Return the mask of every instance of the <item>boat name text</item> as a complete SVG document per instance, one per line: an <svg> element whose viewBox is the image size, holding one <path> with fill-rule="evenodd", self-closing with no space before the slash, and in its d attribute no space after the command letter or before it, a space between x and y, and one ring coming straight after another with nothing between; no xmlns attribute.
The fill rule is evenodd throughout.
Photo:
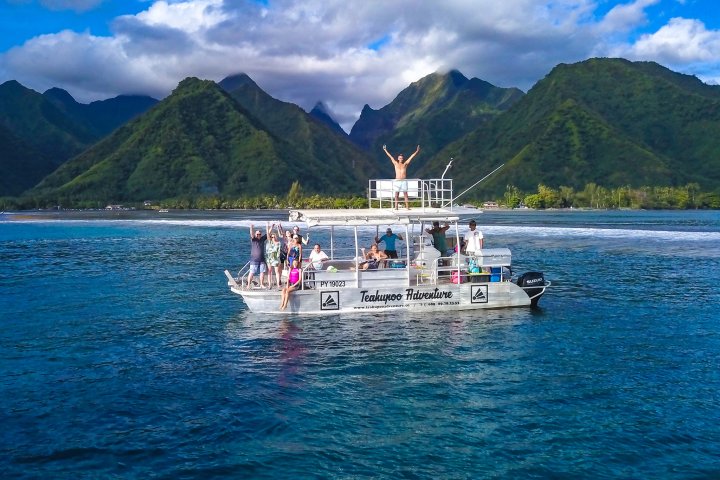
<svg viewBox="0 0 720 480"><path fill-rule="evenodd" d="M431 291L424 291L416 290L412 288L405 289L405 294L397 293L381 294L377 289L375 293L371 293L367 290L360 291L361 297L361 301L364 303L386 303L396 301L407 300L423 300L448 299L453 297L453 292L449 291L442 291L437 288Z"/></svg>

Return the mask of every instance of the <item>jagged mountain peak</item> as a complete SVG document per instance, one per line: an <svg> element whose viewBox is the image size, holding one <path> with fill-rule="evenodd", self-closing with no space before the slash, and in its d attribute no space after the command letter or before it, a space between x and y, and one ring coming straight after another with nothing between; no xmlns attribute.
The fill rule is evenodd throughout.
<svg viewBox="0 0 720 480"><path fill-rule="evenodd" d="M310 116L318 120L331 128L342 135L346 135L346 133L335 119L331 111L322 101L318 101L313 108L309 113Z"/></svg>
<svg viewBox="0 0 720 480"><path fill-rule="evenodd" d="M403 146L421 143L425 154L414 163L419 166L445 144L462 136L508 108L524 94L520 90L495 87L489 83L475 78L469 79L456 69L445 72L434 72L413 83L399 93L392 102L376 111L366 105L350 133L351 140L368 151L378 152L381 144L398 145L398 148L410 148Z"/></svg>
<svg viewBox="0 0 720 480"><path fill-rule="evenodd" d="M311 111L315 111L323 113L328 115L332 115L328 108L323 101L319 100L315 103L315 104Z"/></svg>
<svg viewBox="0 0 720 480"><path fill-rule="evenodd" d="M260 88L254 80L250 76L245 73L238 73L226 77L218 83L220 87L227 91L231 91L244 86L250 86L256 88Z"/></svg>

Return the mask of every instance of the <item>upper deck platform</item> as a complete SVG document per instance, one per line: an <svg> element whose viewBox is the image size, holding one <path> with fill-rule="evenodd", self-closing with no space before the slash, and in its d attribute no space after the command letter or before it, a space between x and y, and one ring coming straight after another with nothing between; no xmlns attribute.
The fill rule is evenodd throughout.
<svg viewBox="0 0 720 480"><path fill-rule="evenodd" d="M328 209L324 210L310 209L290 210L290 221L304 222L310 226L352 226L369 225L408 224L432 221L449 222L457 221L460 217L452 205L453 198L452 179L406 179L408 197L412 206L408 209L404 207L404 192L399 192L399 202L402 208L394 209L395 185L396 179L370 179L367 192L368 200L368 209Z"/></svg>
<svg viewBox="0 0 720 480"><path fill-rule="evenodd" d="M410 224L437 220L441 222L445 221L450 222L457 221L460 217L450 210L438 208L428 208L422 209L414 208L406 209L404 207L398 210L374 208L362 209L342 209L332 210L304 209L290 210L289 221L304 222L309 226L350 226L373 225L402 224Z"/></svg>

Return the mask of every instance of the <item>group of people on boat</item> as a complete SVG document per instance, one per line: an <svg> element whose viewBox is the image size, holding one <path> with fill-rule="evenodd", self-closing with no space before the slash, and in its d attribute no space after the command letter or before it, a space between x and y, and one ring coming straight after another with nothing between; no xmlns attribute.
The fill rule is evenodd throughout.
<svg viewBox="0 0 720 480"><path fill-rule="evenodd" d="M391 228L387 228L386 233L380 237L376 236L373 243L368 250L361 248L363 260L359 265L362 270L375 269L387 265L388 260L398 259L398 252L395 241L404 241L402 235L393 233ZM479 254L484 245L484 237L481 231L477 229L477 222L473 219L468 222L468 231L464 233L459 251L464 255L471 256ZM439 221L434 221L432 228L425 229L426 233L432 236L434 248L438 251L441 257L450 256L459 249L448 248L446 233L451 228L447 222L441 227ZM385 244L385 250L379 250L380 242Z"/></svg>
<svg viewBox="0 0 720 480"><path fill-rule="evenodd" d="M303 246L309 244L309 234L302 236L298 226L294 226L292 231L287 230L283 232L282 224L271 224L267 222L264 235L259 229L255 229L254 225L250 225L251 239L251 249L249 265L249 270L246 287L251 289L254 285L263 288L272 288L274 282L277 288L282 288L282 270L291 270L297 261L297 267L301 267L303 260ZM322 268L322 262L329 258L321 249L320 244L315 244L309 255L310 265L318 269ZM259 284L255 285L255 275L259 276ZM267 283L265 282L267 274Z"/></svg>
<svg viewBox="0 0 720 480"><path fill-rule="evenodd" d="M255 276L259 276L259 288L272 288L274 282L278 289L282 289L282 271L288 269L288 280L286 286L294 284L295 274L291 275L293 269L301 269L303 264L303 245L309 244L309 234L302 236L298 226L294 226L292 232L288 229L283 233L282 225L267 222L265 234L251 226L251 251L246 288L256 287ZM394 233L389 226L384 235L374 237L374 242L369 249L361 248L363 258L359 265L362 270L375 269L386 264L388 259L398 259L397 241L404 241L402 235ZM483 249L484 239L482 232L478 228L475 220L470 220L468 225L469 229L463 236L460 252L471 256ZM446 233L450 227L447 222L441 227L438 221L434 221L432 228L425 229L426 233L432 236L434 248L443 256L450 256L455 250L447 247ZM319 244L315 244L308 255L308 268L322 271L323 262L330 259ZM383 242L385 247L383 251L379 246Z"/></svg>
<svg viewBox="0 0 720 480"><path fill-rule="evenodd" d="M458 250L465 255L471 256L480 252L484 245L484 237L481 231L477 229L476 221L474 219L469 221L468 226L468 231L463 235L461 248ZM434 221L432 227L424 231L433 237L433 247L439 252L441 256L451 256L456 250L447 247L446 231L451 227L446 223L441 227L438 221Z"/></svg>
<svg viewBox="0 0 720 480"><path fill-rule="evenodd" d="M291 292L300 288L302 276L301 272L303 260L303 245L309 244L309 233L304 238L301 234L298 226L294 226L292 232L288 229L283 233L283 225L267 222L264 234L251 224L250 228L251 238L251 249L246 288L272 288L274 282L278 290L282 290L280 309L285 309ZM322 263L329 259L319 244L315 244L308 256L308 268L318 270L322 269ZM284 270L287 270L287 280L283 287L282 280ZM254 282L257 274L259 283Z"/></svg>

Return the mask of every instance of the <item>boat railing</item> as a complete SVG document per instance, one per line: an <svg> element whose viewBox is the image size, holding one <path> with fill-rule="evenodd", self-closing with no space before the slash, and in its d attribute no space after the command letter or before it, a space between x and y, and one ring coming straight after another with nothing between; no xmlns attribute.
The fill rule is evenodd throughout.
<svg viewBox="0 0 720 480"><path fill-rule="evenodd" d="M415 178L403 180L407 183L408 199L415 205L419 205L420 209L437 208L448 208L452 211L453 191L452 179L441 178L433 179L420 179ZM396 183L401 180L389 179L370 179L368 189L368 208L394 208L395 193L399 193L399 201L404 201L404 192L396 191Z"/></svg>
<svg viewBox="0 0 720 480"><path fill-rule="evenodd" d="M442 277L449 279L454 283L474 282L481 283L510 281L512 276L510 265L503 263L486 263L479 267L479 271L474 273L468 272L468 264L466 260L469 257L446 256L444 257L439 257L433 260L429 269L424 269L424 276L427 280L423 283L429 282L435 286ZM458 280L453 279L453 271L457 276Z"/></svg>
<svg viewBox="0 0 720 480"><path fill-rule="evenodd" d="M409 269L405 264L401 267L392 267L389 262L400 260L388 260L388 265L384 266L385 261L381 261L379 268L363 270L361 265L365 260L354 259L336 259L323 261L323 269L317 270L310 263L303 268L303 288L307 289L318 288L353 288L379 286L383 284L408 284Z"/></svg>
<svg viewBox="0 0 720 480"><path fill-rule="evenodd" d="M248 261L238 272L236 276L233 276L227 269L224 272L228 280L228 285L235 288L244 289L247 282L247 277L249 270L250 262Z"/></svg>

